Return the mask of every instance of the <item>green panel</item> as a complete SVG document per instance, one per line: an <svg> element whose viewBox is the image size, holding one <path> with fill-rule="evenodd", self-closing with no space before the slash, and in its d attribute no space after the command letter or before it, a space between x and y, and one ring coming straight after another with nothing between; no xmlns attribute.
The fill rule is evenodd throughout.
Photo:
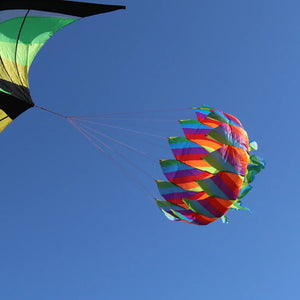
<svg viewBox="0 0 300 300"><path fill-rule="evenodd" d="M218 172L219 171L224 171L224 169L223 165L216 160L212 155L207 155L203 157L203 160L207 162L210 166L210 173L212 173L214 174Z"/></svg>
<svg viewBox="0 0 300 300"><path fill-rule="evenodd" d="M186 142L190 143L191 141L188 139L184 137L169 137L168 141L170 144L173 143L179 143Z"/></svg>
<svg viewBox="0 0 300 300"><path fill-rule="evenodd" d="M157 185L159 189L162 188L164 188L177 187L177 186L169 182L162 181L160 180L156 180Z"/></svg>
<svg viewBox="0 0 300 300"><path fill-rule="evenodd" d="M15 43L17 39L19 30L22 24L24 18L22 17L23 18L17 17L19 18L14 18L1 23L0 26L0 41Z"/></svg>
<svg viewBox="0 0 300 300"><path fill-rule="evenodd" d="M231 145L231 143L223 136L214 130L212 130L206 135L209 137L210 137L216 141L221 143L225 145Z"/></svg>
<svg viewBox="0 0 300 300"><path fill-rule="evenodd" d="M18 44L17 63L21 65L23 65L30 66L34 58L40 49L43 45L44 44L24 44L19 42ZM15 62L15 51L16 45L14 41L14 43L0 42L0 47L1 57L10 61Z"/></svg>
<svg viewBox="0 0 300 300"><path fill-rule="evenodd" d="M76 18L70 18L48 17L31 17L27 17L23 25L22 32L20 36L20 41L26 44L31 43L44 43L56 32L60 29L77 20ZM17 17L4 22L0 24L0 41L11 42L16 42L19 32L21 26L24 19L23 17Z"/></svg>
<svg viewBox="0 0 300 300"><path fill-rule="evenodd" d="M220 121L227 124L228 122L228 120L217 114L213 112L209 114L208 117L210 119L211 119L215 120Z"/></svg>
<svg viewBox="0 0 300 300"><path fill-rule="evenodd" d="M180 122L179 120L180 124L203 124L197 120L180 120Z"/></svg>
<svg viewBox="0 0 300 300"><path fill-rule="evenodd" d="M183 164L182 162L175 160L162 160L161 159L160 164L162 167L173 165L179 165Z"/></svg>
<svg viewBox="0 0 300 300"><path fill-rule="evenodd" d="M19 38L18 45L17 62L18 64L30 66L34 58L40 49L47 40L60 29L77 20L76 18L41 17L27 17L25 22L24 22L21 34ZM0 42L1 56L11 61L15 62L15 54L16 44L20 28L24 19L23 17L17 17L4 22L0 24Z"/></svg>

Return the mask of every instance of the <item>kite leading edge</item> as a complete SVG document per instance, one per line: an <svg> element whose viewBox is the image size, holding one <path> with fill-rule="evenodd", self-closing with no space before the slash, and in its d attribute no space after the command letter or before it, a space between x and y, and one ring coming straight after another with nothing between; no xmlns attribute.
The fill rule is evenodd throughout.
<svg viewBox="0 0 300 300"><path fill-rule="evenodd" d="M80 2L57 0L45 0L41 1L25 0L5 0L0 2L0 132L2 132L15 118L28 109L35 106L30 94L28 79L29 68L35 56L48 39L59 30L75 21L85 17L126 8L124 6L97 4Z"/></svg>

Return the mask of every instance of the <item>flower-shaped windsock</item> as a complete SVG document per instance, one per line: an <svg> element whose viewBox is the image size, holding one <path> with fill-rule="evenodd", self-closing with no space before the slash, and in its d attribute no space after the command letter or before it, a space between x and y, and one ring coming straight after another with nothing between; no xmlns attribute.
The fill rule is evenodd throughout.
<svg viewBox="0 0 300 300"><path fill-rule="evenodd" d="M185 137L172 137L168 139L175 159L161 160L160 163L164 174L168 181L157 180L158 189L165 201L156 199L158 205L167 217L174 221L183 221L198 225L206 225L220 218L227 222L226 212L230 209L248 209L241 205L241 198L245 196L252 187L249 185L257 174L264 168L265 164L263 160L257 156L249 154L251 150L257 150L257 142L249 142L247 133L238 119L233 116L207 106L203 106L199 108L193 108L198 120L180 120Z"/></svg>

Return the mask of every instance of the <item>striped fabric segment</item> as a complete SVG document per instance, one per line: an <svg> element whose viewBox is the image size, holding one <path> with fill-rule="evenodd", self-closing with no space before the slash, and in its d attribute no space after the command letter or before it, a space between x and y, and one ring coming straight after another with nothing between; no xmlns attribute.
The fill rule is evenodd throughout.
<svg viewBox="0 0 300 300"><path fill-rule="evenodd" d="M203 106L199 108L194 108L195 114L196 112L197 119L205 125L210 124L211 127L216 127L224 123L237 126L243 128L243 127L240 121L236 118L217 109L213 109L212 107L207 106Z"/></svg>
<svg viewBox="0 0 300 300"><path fill-rule="evenodd" d="M211 173L192 167L177 160L161 160L160 163L162 169L165 176L170 182L175 184L180 187L187 190L197 190L199 186L196 181L202 179L211 177L212 175Z"/></svg>
<svg viewBox="0 0 300 300"><path fill-rule="evenodd" d="M207 164L211 166L211 170L214 170L214 173L221 171L225 171L245 176L247 170L248 154L246 151L236 147L230 146L223 146L223 147L214 152L210 153L202 158Z"/></svg>
<svg viewBox="0 0 300 300"><path fill-rule="evenodd" d="M223 112L224 116L226 116L229 122L232 122L232 124L235 124L240 127L243 128L243 125L242 124L236 117L229 114Z"/></svg>
<svg viewBox="0 0 300 300"><path fill-rule="evenodd" d="M201 144L205 144L204 147L201 146L197 143L186 138L182 137L170 137L168 141L174 156L177 160L194 168L195 168L212 173L215 173L216 171L215 167L210 164L205 160L203 158L207 156L211 152L215 149L220 148L220 144L213 141L210 144L209 142L205 143L204 142Z"/></svg>
<svg viewBox="0 0 300 300"><path fill-rule="evenodd" d="M206 144L205 148L193 142L186 138L180 137L173 137L169 139L169 143L171 147L173 154L177 160L191 167L214 174L220 171L227 171L238 174L245 175L247 167L248 155L246 151L238 147L222 145L224 146L219 148L219 144L210 145L209 148ZM215 147L217 150L213 151Z"/></svg>
<svg viewBox="0 0 300 300"><path fill-rule="evenodd" d="M192 141L197 140L213 140L220 143L220 145L224 144L225 145L229 145L238 147L242 148L248 152L249 142L248 137L246 131L242 128L238 126L222 123L217 127L212 128L212 127L203 124L199 121L195 120L181 120L180 123L186 138Z"/></svg>
<svg viewBox="0 0 300 300"><path fill-rule="evenodd" d="M191 141L188 139L181 137L170 137L168 140L169 144L176 159L181 161L198 159L201 158L206 155L211 151L211 148L209 149L208 150Z"/></svg>
<svg viewBox="0 0 300 300"><path fill-rule="evenodd" d="M221 124L216 128L210 131L207 135L207 137L217 141L225 145L228 145L237 147L242 148L247 151L248 149L249 143L247 135L245 131L239 127L238 127L231 125L225 124Z"/></svg>
<svg viewBox="0 0 300 300"><path fill-rule="evenodd" d="M232 204L232 201L226 201L222 199L215 197L207 197L207 198L200 200L202 201L198 201L187 199L183 199L183 202L186 204L187 208L199 214L205 215L205 216L213 218L219 218L221 217L228 211Z"/></svg>
<svg viewBox="0 0 300 300"><path fill-rule="evenodd" d="M195 192L187 191L183 189L178 186L167 182L160 181L156 183L161 194L166 201L167 202L174 204L186 209L191 208L194 204L195 208L194 211L205 215L206 216L221 217L225 213L226 213L234 201L210 196L203 192Z"/></svg>
<svg viewBox="0 0 300 300"><path fill-rule="evenodd" d="M180 120L185 137L169 137L169 143L175 159L160 160L162 170L168 181L157 180L158 189L165 201L157 200L157 204L168 218L175 221L182 221L199 225L206 225L224 216L230 208L241 209L240 199L246 195L251 188L249 184L257 173L264 167L264 161L257 158L249 161L249 142L247 133L238 119L233 116L207 106L194 109L198 120Z"/></svg>
<svg viewBox="0 0 300 300"><path fill-rule="evenodd" d="M219 218L215 218L207 217L204 215L195 212L189 209L185 209L181 207L166 201L163 201L156 199L157 204L166 216L168 218L173 221L181 221L196 225L206 225L218 219Z"/></svg>
<svg viewBox="0 0 300 300"><path fill-rule="evenodd" d="M182 200L183 198L187 198L193 200L200 200L209 197L204 191L198 191L200 192L194 191L189 191L182 188L177 185L170 182L158 180L156 181L158 189L160 193L165 200L178 205L182 204Z"/></svg>
<svg viewBox="0 0 300 300"><path fill-rule="evenodd" d="M209 178L201 180L197 180L197 182L203 191L207 193L209 196L213 196L227 200L235 200L239 197L239 192L243 182L243 177L239 175L232 173L221 171Z"/></svg>

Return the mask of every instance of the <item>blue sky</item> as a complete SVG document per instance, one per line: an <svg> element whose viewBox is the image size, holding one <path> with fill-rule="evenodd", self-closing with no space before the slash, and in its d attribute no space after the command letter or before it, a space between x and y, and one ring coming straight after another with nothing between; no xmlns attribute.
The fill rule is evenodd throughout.
<svg viewBox="0 0 300 300"><path fill-rule="evenodd" d="M56 34L39 53L31 68L30 81L32 97L37 104L67 115L81 115L192 107L207 104L237 116L243 123L251 139L255 139L259 145L258 154L266 160L268 168L258 175L244 203L252 212L229 212L230 223L226 225L216 222L204 227L171 222L162 215L149 195L133 182L64 120L35 108L24 113L1 134L2 168L0 215L1 299L84 300L104 299L108 300L189 299L229 299L234 300L299 299L299 245L297 213L298 203L298 138L300 78L300 36L299 1L254 0L250 1L144 1L130 0L110 3L128 5L126 10L93 17L75 23ZM162 175L153 163L149 163L149 170L155 178ZM145 184L157 192L151 179L137 176ZM167 154L153 146L153 155L163 158ZM176 115L173 125L178 128Z"/></svg>

